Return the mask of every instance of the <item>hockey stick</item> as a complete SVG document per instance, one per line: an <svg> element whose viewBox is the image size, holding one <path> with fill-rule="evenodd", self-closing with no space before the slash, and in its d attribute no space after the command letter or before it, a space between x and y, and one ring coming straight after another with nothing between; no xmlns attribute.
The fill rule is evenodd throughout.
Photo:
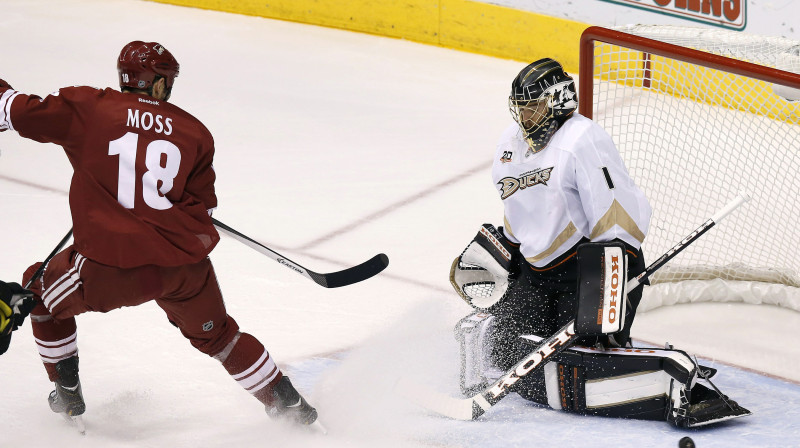
<svg viewBox="0 0 800 448"><path fill-rule="evenodd" d="M328 288L333 288L350 285L371 278L385 269L389 262L388 257L382 253L358 265L336 272L322 274L311 271L263 245L217 220L212 218L214 224L218 230L274 260L322 286Z"/></svg>
<svg viewBox="0 0 800 448"><path fill-rule="evenodd" d="M572 345L577 339L575 331L575 320L573 319L554 334L543 341L525 357L508 370L496 381L473 396L463 399L457 399L402 378L394 388L408 398L423 407L448 417L461 420L475 420L510 393L514 391L514 386L519 380L543 367L549 359L559 354ZM747 194L742 193L648 267L640 274L628 282L627 288L629 292L642 285L644 281L665 264L742 204L750 199Z"/></svg>
<svg viewBox="0 0 800 448"><path fill-rule="evenodd" d="M53 250L42 263L40 267L36 270L30 279L25 283L24 288L27 289L42 275L46 266L53 257L65 246L68 241L72 236L73 231L72 227Z"/></svg>

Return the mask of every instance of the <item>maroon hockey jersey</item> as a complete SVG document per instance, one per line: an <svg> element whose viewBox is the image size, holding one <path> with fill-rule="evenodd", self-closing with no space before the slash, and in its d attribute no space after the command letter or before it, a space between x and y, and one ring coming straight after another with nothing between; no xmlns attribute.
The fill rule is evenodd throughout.
<svg viewBox="0 0 800 448"><path fill-rule="evenodd" d="M63 147L74 170L69 195L76 249L83 255L103 264L125 268L147 265L174 266L196 262L207 256L219 239L208 212L217 205L214 187L215 177L213 169L214 144L211 134L200 121L176 106L144 95L120 92L109 88L102 90L89 87L66 87L44 98L17 92L0 80L0 130L13 129L23 136L37 141L54 143Z"/></svg>

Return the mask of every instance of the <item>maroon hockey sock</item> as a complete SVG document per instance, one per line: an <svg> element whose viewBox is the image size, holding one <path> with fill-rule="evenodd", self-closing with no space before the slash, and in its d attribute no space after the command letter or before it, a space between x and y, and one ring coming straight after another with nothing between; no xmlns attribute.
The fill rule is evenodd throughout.
<svg viewBox="0 0 800 448"><path fill-rule="evenodd" d="M52 317L42 303L40 298L36 296L37 304L30 314L33 333L39 353L50 380L54 382L59 378L54 365L59 361L77 355L77 333L76 322L74 318L70 318L62 320L57 320Z"/></svg>
<svg viewBox="0 0 800 448"><path fill-rule="evenodd" d="M262 344L252 335L245 333L239 333L235 339L233 347L222 362L224 367L237 383L267 406L272 400L272 389L282 377L282 373Z"/></svg>

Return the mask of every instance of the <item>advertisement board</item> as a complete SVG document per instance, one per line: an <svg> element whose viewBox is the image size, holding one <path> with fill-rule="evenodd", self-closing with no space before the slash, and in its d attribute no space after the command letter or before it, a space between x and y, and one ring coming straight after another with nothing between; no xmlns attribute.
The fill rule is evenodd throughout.
<svg viewBox="0 0 800 448"><path fill-rule="evenodd" d="M486 3L558 17L600 26L614 26L632 24L662 24L724 28L754 34L783 37L800 40L800 24L797 20L800 16L800 1L786 0L765 1L761 0L497 0L493 1L477 0Z"/></svg>

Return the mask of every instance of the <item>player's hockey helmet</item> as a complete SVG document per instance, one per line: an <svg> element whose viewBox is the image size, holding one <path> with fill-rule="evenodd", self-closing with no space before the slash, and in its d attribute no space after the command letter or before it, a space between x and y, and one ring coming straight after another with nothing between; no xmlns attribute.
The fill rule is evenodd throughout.
<svg viewBox="0 0 800 448"><path fill-rule="evenodd" d="M572 116L578 105L573 78L568 75L557 61L549 58L545 58L534 62L523 69L512 82L512 87L509 99L509 109L515 121L519 124L526 140L533 152L541 151L548 143L553 135L568 118Z"/></svg>
<svg viewBox="0 0 800 448"><path fill-rule="evenodd" d="M170 52L159 43L153 42L134 41L127 44L120 53L117 64L120 86L143 90L150 92L153 84L160 76L165 79L168 99L175 79L179 73L179 64Z"/></svg>

